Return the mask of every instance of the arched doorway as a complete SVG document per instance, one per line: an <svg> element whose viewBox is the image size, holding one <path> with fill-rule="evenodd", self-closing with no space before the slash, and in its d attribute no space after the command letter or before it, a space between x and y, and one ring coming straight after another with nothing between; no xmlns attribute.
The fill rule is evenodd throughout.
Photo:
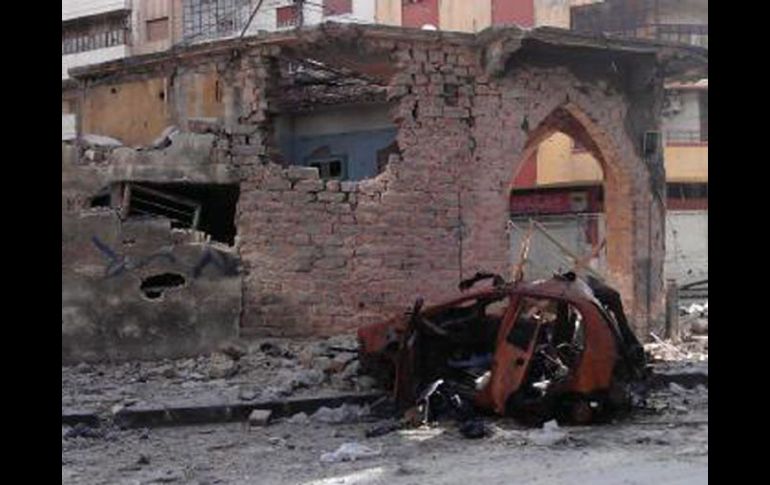
<svg viewBox="0 0 770 485"><path fill-rule="evenodd" d="M575 268L577 259L584 271L599 276L606 274L606 235L603 205L603 170L594 156L565 133L557 131L540 143L532 154L520 164L510 187L510 221L511 263L516 266L520 257L520 249L525 239L529 241L526 272L528 278L547 278L554 274Z"/></svg>

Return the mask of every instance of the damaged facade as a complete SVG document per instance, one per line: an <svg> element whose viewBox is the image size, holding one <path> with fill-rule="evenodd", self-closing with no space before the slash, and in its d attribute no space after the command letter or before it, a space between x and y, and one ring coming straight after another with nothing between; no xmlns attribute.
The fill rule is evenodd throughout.
<svg viewBox="0 0 770 485"><path fill-rule="evenodd" d="M430 303L454 292L459 281L479 271L509 272L509 191L518 167L538 143L556 131L568 133L597 158L604 172L608 277L623 296L629 319L639 336L663 322L664 174L660 153L644 145L645 133L658 130L664 75L687 68L703 69L707 54L700 48L662 46L647 42L602 40L555 29L492 28L480 34L442 33L387 27L326 24L298 31L209 43L71 70L79 89L78 141L63 148L63 340L64 359L121 358L134 351L168 356L200 351L234 335L329 335L381 320L420 294ZM205 221L213 203L217 222Z"/></svg>

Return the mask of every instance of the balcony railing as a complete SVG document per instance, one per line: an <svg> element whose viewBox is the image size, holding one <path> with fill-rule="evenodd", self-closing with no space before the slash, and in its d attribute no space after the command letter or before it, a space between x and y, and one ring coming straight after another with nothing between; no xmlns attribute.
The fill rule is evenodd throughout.
<svg viewBox="0 0 770 485"><path fill-rule="evenodd" d="M708 25L684 24L644 24L633 28L618 30L606 30L607 33L626 37L630 37L654 39L684 43L708 48Z"/></svg>
<svg viewBox="0 0 770 485"><path fill-rule="evenodd" d="M707 143L708 139L706 135L699 130L669 130L665 132L666 142L681 143Z"/></svg>

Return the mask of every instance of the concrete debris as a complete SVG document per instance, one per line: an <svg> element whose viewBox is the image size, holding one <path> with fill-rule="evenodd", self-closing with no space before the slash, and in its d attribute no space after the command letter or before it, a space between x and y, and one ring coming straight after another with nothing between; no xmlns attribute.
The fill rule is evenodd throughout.
<svg viewBox="0 0 770 485"><path fill-rule="evenodd" d="M551 446L565 441L568 437L568 433L559 428L558 424L554 419L545 423L541 429L531 431L527 435L527 439L532 443L538 446Z"/></svg>
<svg viewBox="0 0 770 485"><path fill-rule="evenodd" d="M227 379L236 375L239 369L238 363L224 353L216 353L211 356L209 364L208 374L211 379Z"/></svg>
<svg viewBox="0 0 770 485"><path fill-rule="evenodd" d="M691 335L683 338L681 342L675 342L659 339L655 342L646 344L644 346L645 351L652 362L708 362L708 337Z"/></svg>
<svg viewBox="0 0 770 485"><path fill-rule="evenodd" d="M333 452L321 454L320 461L324 463L333 463L347 461L355 461L359 459L369 458L381 455L381 450L376 450L361 444L354 442L349 442L341 445L338 449Z"/></svg>
<svg viewBox="0 0 770 485"><path fill-rule="evenodd" d="M688 306L680 306L680 315L695 315L704 317L708 317L708 300L704 304L693 303Z"/></svg>
<svg viewBox="0 0 770 485"><path fill-rule="evenodd" d="M112 407L118 404L126 407L139 402L146 406L183 402L187 405L205 406L224 401L233 402L269 401L290 397L307 397L320 394L330 395L371 390L373 383L369 376L358 375L358 360L352 360L339 373L326 373L319 363L333 361L337 355L356 355L346 351L331 349L326 340L294 340L272 339L268 341L254 341L245 346L238 344L220 347L220 351L192 358L167 359L154 361L80 364L62 367L62 407L72 409L95 408L109 414ZM323 348L323 359L319 358L308 367L302 365L297 356L308 347ZM348 359L341 357L337 361Z"/></svg>
<svg viewBox="0 0 770 485"><path fill-rule="evenodd" d="M289 418L287 420L288 423L295 424L306 424L308 423L310 419L306 413L302 412L293 415Z"/></svg>
<svg viewBox="0 0 770 485"><path fill-rule="evenodd" d="M368 406L360 406L347 404L343 404L341 407L335 408L321 407L309 418L313 421L330 424L336 424L356 422L369 414L369 410Z"/></svg>
<svg viewBox="0 0 770 485"><path fill-rule="evenodd" d="M238 398L243 401L251 401L257 399L263 393L260 389L252 387L248 388L243 388L239 391Z"/></svg>
<svg viewBox="0 0 770 485"><path fill-rule="evenodd" d="M172 141L172 136L179 131L178 127L174 126L169 126L162 132L160 136L153 141L150 146L151 149L162 149L167 147L171 145Z"/></svg>
<svg viewBox="0 0 770 485"><path fill-rule="evenodd" d="M249 414L248 421L250 426L266 426L270 419L272 412L271 410L259 409L255 409Z"/></svg>
<svg viewBox="0 0 770 485"><path fill-rule="evenodd" d="M669 384L669 390L675 394L681 395L686 393L686 389L681 386L673 382Z"/></svg>
<svg viewBox="0 0 770 485"><path fill-rule="evenodd" d="M107 136L100 135L94 134L83 134L80 139L81 143L85 145L92 146L111 148L119 147L124 145L121 141L111 137Z"/></svg>

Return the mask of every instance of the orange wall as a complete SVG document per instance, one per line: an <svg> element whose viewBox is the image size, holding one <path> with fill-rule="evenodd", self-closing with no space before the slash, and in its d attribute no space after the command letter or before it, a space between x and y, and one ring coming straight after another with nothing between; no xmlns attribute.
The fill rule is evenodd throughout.
<svg viewBox="0 0 770 485"><path fill-rule="evenodd" d="M167 78L151 78L143 80L113 85L102 85L88 88L82 105L81 118L82 133L88 133L109 136L117 139L128 145L146 145L154 141L170 123L168 104Z"/></svg>

